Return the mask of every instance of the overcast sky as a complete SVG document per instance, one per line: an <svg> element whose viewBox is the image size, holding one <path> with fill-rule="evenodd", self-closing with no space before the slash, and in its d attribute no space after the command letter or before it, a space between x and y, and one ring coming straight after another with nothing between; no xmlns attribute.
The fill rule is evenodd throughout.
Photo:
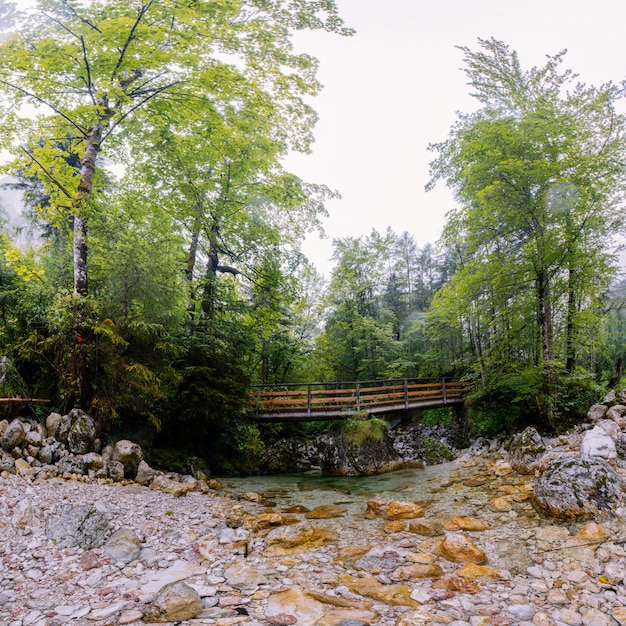
<svg viewBox="0 0 626 626"><path fill-rule="evenodd" d="M616 0L472 0L336 0L346 24L355 28L358 34L348 38L308 32L298 37L298 49L316 56L322 62L318 76L325 88L313 104L319 115L312 155L290 157L286 166L309 182L323 183L340 192L343 198L328 202L330 216L323 221L328 238L323 241L312 235L305 243L304 250L320 271L329 274L333 238L369 234L373 227L382 233L389 226L398 233L409 231L420 246L438 240L447 212L453 205L452 196L442 183L428 194L424 190L433 154L427 150L428 144L445 139L458 111L467 112L476 108L461 68L463 54L455 45L479 49L477 39L497 38L518 52L523 69L545 64L546 56L568 49L562 68L574 70L585 83L599 85L607 81L620 82L626 77L626 1Z"/></svg>

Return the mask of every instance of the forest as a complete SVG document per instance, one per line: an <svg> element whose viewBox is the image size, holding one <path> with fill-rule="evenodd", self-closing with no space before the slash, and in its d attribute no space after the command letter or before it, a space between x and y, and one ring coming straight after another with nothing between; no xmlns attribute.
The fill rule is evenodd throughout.
<svg viewBox="0 0 626 626"><path fill-rule="evenodd" d="M346 38L353 34L332 0L218 0L39 0L27 11L8 1L0 4L0 143L4 192L19 192L27 225L18 227L4 214L0 236L0 350L13 366L2 374L2 397L21 392L51 401L42 411L84 408L103 431L152 429L158 445L176 446L207 458L260 454L264 439L296 426L260 425L251 416L249 399L255 385L451 376L472 383L466 404L472 433L493 435L531 425L554 433L575 423L606 388L620 378L626 326L619 254L625 225L626 133L622 84L585 85L563 66L565 53L549 56L544 66L522 69L516 52L497 39L478 40L475 49L463 48L463 68L478 110L459 114L447 137L429 146L432 156L428 188L445 183L455 194L440 241L419 244L411 233L390 230L334 240L333 270L326 280L300 250L306 234L322 227L326 201L339 192L286 171L283 163L290 152L309 152L315 134L318 59L295 51L292 37L299 30L324 30ZM448 420L444 410L429 419Z"/></svg>

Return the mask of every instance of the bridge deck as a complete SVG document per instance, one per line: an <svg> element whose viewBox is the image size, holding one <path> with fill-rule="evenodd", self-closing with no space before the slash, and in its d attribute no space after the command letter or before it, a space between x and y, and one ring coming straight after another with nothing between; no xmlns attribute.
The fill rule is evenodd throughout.
<svg viewBox="0 0 626 626"><path fill-rule="evenodd" d="M341 419L355 413L380 414L416 409L438 408L462 403L464 394L468 388L468 383L447 379L407 379L353 383L313 383L301 385L267 385L257 387L253 402L256 419L263 422L282 421L308 421Z"/></svg>

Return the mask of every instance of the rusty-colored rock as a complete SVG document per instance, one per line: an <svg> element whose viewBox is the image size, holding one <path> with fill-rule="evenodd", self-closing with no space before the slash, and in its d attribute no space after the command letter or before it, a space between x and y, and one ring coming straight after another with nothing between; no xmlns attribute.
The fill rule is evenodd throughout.
<svg viewBox="0 0 626 626"><path fill-rule="evenodd" d="M476 546L475 544L462 534L450 534L440 543L438 552L442 556L451 561L459 563L473 563L479 565L487 563L487 557L484 551Z"/></svg>

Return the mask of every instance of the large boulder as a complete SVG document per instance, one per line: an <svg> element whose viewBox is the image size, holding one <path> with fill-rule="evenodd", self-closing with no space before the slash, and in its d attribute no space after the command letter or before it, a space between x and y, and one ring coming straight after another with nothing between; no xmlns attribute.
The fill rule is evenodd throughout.
<svg viewBox="0 0 626 626"><path fill-rule="evenodd" d="M514 437L509 448L509 462L514 469L523 474L532 474L539 465L541 458L546 451L546 446L539 432L533 427L529 427Z"/></svg>
<svg viewBox="0 0 626 626"><path fill-rule="evenodd" d="M86 454L92 450L94 441L96 437L96 426L94 420L81 409L72 409L69 414L71 425L67 437L67 445L71 452L75 454Z"/></svg>
<svg viewBox="0 0 626 626"><path fill-rule="evenodd" d="M580 519L593 518L613 512L623 504L626 493L626 485L620 475L606 462L599 458L584 458L575 454L565 455L549 464L545 471L536 481L534 493L534 502L539 511L561 518Z"/></svg>
<svg viewBox="0 0 626 626"><path fill-rule="evenodd" d="M605 418L606 414L607 414L608 408L605 404L593 404L588 411L587 416L592 422L595 422Z"/></svg>
<svg viewBox="0 0 626 626"><path fill-rule="evenodd" d="M337 435L329 435L322 453L321 464L322 470L325 475L338 476L360 476L373 475L400 469L405 465L403 460L394 449L393 441L389 434L385 423L381 420L354 420L354 430L345 431Z"/></svg>
<svg viewBox="0 0 626 626"><path fill-rule="evenodd" d="M58 547L64 548L71 547L78 547L89 549L102 546L109 526L109 520L108 516L91 505L62 504L48 519L46 525L46 536Z"/></svg>
<svg viewBox="0 0 626 626"><path fill-rule="evenodd" d="M112 461L116 461L122 464L124 468L124 477L132 479L136 477L139 465L143 459L143 453L141 447L137 444L128 440L119 440L115 445L111 457Z"/></svg>
<svg viewBox="0 0 626 626"><path fill-rule="evenodd" d="M5 450L9 451L22 444L26 440L27 432L22 421L18 418L11 421L0 439L0 446Z"/></svg>
<svg viewBox="0 0 626 626"><path fill-rule="evenodd" d="M62 415L53 412L49 414L46 421L46 425L48 436L53 438L62 443L66 443L72 423L72 418L68 415Z"/></svg>

